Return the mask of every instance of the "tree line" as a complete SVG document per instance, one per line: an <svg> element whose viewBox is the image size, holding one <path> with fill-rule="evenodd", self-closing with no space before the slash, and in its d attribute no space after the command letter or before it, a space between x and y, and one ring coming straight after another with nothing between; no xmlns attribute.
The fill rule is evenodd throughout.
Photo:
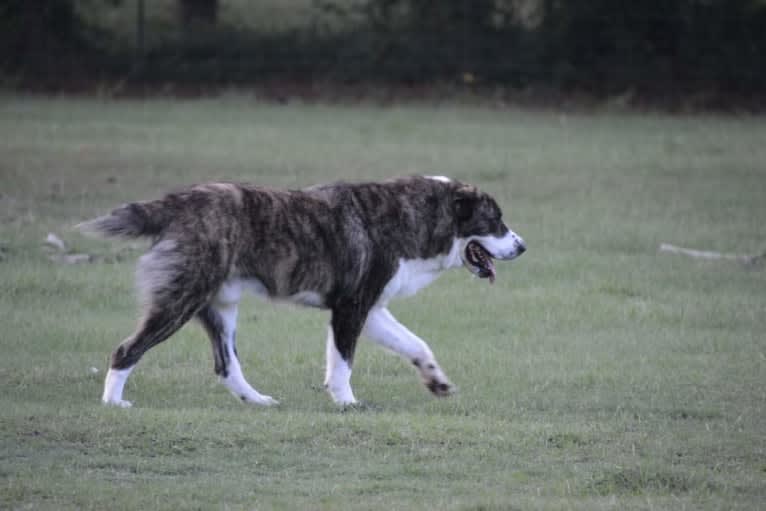
<svg viewBox="0 0 766 511"><path fill-rule="evenodd" d="M116 49L100 44L109 34L96 34L77 14L89 4L132 2L139 4L142 0L0 0L0 70L5 77L47 73L53 67L66 74L66 63L75 62L78 73L93 67L106 74L140 70L141 79L252 82L266 77L317 78L367 82L424 83L455 80L475 84L500 85L513 88L544 87L560 90L581 90L607 94L635 90L647 92L712 90L733 94L759 94L766 84L766 0L642 0L631 2L608 0L369 0L362 2L315 0L315 17L300 31L264 34L219 20L219 9L227 0L178 0L178 24L205 25L204 35L153 48L137 57L133 49Z"/></svg>

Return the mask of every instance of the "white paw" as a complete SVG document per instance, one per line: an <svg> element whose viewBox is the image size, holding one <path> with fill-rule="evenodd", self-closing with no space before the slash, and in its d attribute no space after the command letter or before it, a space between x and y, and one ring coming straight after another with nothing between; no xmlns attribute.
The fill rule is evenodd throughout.
<svg viewBox="0 0 766 511"><path fill-rule="evenodd" d="M270 396L261 396L261 399L255 403L261 406L277 406L281 403L279 401L275 399Z"/></svg>
<svg viewBox="0 0 766 511"><path fill-rule="evenodd" d="M340 406L348 406L358 404L349 385L345 385L334 387L326 383L325 387L328 392L335 403Z"/></svg>
<svg viewBox="0 0 766 511"><path fill-rule="evenodd" d="M446 397L454 394L457 392L457 388L454 385L447 381L440 381L436 379L433 379L426 382L424 382L429 391L434 395L438 397Z"/></svg>
<svg viewBox="0 0 766 511"><path fill-rule="evenodd" d="M346 392L334 392L328 388L328 391L335 404L336 404L342 407L355 405L359 403L358 402L350 391Z"/></svg>
<svg viewBox="0 0 766 511"><path fill-rule="evenodd" d="M239 395L240 400L245 403L268 407L269 406L276 406L280 404L279 401L269 396L256 393L257 394L243 395Z"/></svg>
<svg viewBox="0 0 766 511"><path fill-rule="evenodd" d="M455 386L450 382L437 363L433 360L429 360L423 361L417 360L413 363L418 369L424 384L432 394L438 397L445 397L454 394L457 390Z"/></svg>
<svg viewBox="0 0 766 511"><path fill-rule="evenodd" d="M119 399L121 400L103 400L103 403L108 406L116 406L122 408L128 408L132 407L132 403L129 401Z"/></svg>

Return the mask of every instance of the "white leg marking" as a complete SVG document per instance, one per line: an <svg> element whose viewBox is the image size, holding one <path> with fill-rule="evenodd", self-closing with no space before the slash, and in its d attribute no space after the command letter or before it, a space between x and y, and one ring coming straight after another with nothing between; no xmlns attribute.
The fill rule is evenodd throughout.
<svg viewBox="0 0 766 511"><path fill-rule="evenodd" d="M328 334L326 344L326 369L325 386L335 403L341 405L351 405L357 402L354 396L350 385L351 369L347 361L343 359L336 347L332 328L328 326Z"/></svg>
<svg viewBox="0 0 766 511"><path fill-rule="evenodd" d="M102 400L104 404L113 405L125 408L133 406L131 402L122 399L123 389L128 377L135 366L124 369L116 369L110 368L107 373L105 380Z"/></svg>
<svg viewBox="0 0 766 511"><path fill-rule="evenodd" d="M215 310L220 314L223 321L225 342L225 348L228 354L229 362L227 369L227 376L220 378L222 382L233 395L244 402L265 406L278 405L278 401L269 396L261 394L250 385L244 377L238 358L235 352L235 334L238 308L236 302L232 303L214 305Z"/></svg>
<svg viewBox="0 0 766 511"><path fill-rule="evenodd" d="M363 332L368 338L411 361L417 368L424 383L431 392L438 396L445 396L453 393L455 389L438 364L429 346L421 339L396 320L394 316L385 307L376 307L369 314Z"/></svg>

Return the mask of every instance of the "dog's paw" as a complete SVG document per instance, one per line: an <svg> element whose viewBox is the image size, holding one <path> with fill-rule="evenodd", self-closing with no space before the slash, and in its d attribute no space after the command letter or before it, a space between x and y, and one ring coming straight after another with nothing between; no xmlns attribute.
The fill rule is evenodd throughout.
<svg viewBox="0 0 766 511"><path fill-rule="evenodd" d="M270 396L262 396L262 401L258 404L262 406L266 406L269 407L273 406L275 407L280 405L280 402Z"/></svg>
<svg viewBox="0 0 766 511"><path fill-rule="evenodd" d="M347 384L334 386L325 382L325 388L330 395L336 405L343 407L356 405L357 401L353 394L351 387Z"/></svg>
<svg viewBox="0 0 766 511"><path fill-rule="evenodd" d="M248 396L242 395L240 396L240 400L245 403L252 404L259 406L269 407L272 406L277 406L280 404L278 400L266 395L257 394L257 395Z"/></svg>
<svg viewBox="0 0 766 511"><path fill-rule="evenodd" d="M132 403L130 401L124 400L105 400L103 401L102 401L104 405L109 406L113 406L123 408L128 408L132 407Z"/></svg>
<svg viewBox="0 0 766 511"><path fill-rule="evenodd" d="M445 397L455 393L457 389L454 385L450 383L447 377L437 363L433 358L416 358L412 362L418 370L423 383L431 393L438 397Z"/></svg>
<svg viewBox="0 0 766 511"><path fill-rule="evenodd" d="M436 379L432 379L425 382L425 384L429 391L434 395L438 397L446 397L456 393L458 389L454 385L447 381L441 381Z"/></svg>

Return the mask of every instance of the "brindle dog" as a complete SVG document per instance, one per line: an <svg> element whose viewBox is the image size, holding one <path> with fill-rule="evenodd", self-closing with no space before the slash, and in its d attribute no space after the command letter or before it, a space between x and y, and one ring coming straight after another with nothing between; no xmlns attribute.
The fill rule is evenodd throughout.
<svg viewBox="0 0 766 511"><path fill-rule="evenodd" d="M225 183L204 184L167 194L163 199L126 204L106 216L81 224L82 230L115 237L151 237L151 249L138 261L137 278L143 312L136 331L113 351L102 400L108 404L131 406L121 397L127 377L145 352L169 337L190 319L197 318L212 341L215 370L229 390L242 401L267 406L278 402L254 389L243 377L235 345L237 308L243 289L270 298L331 310L327 344L327 368L325 386L336 403L346 405L357 402L350 387L351 368L357 339L361 334L408 359L417 368L425 385L436 396L446 396L454 390L427 344L399 323L386 308L390 298L414 294L448 268L464 266L479 277L495 280L494 259L513 259L525 251L524 241L506 227L495 199L471 186L442 177L412 177L384 182L322 185L301 190L279 190L245 184Z"/></svg>

